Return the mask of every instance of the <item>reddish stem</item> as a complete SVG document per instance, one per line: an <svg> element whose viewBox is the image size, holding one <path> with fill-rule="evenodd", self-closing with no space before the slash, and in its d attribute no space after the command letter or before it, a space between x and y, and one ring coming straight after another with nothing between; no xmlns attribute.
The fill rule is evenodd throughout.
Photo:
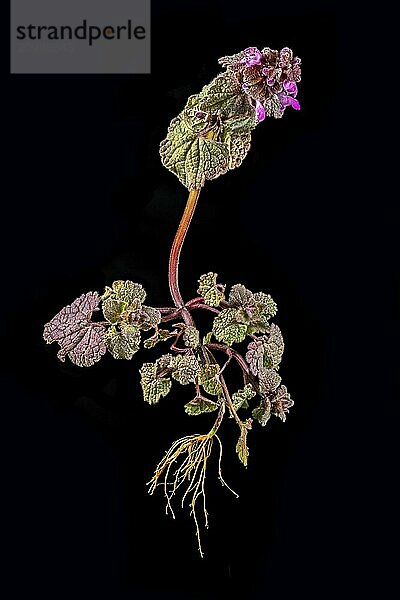
<svg viewBox="0 0 400 600"><path fill-rule="evenodd" d="M247 375L245 376L251 377L250 371L248 366L245 360L241 354L235 350L229 347L222 344L214 343L208 343L207 347L222 351L231 356L237 361L243 371Z"/></svg>
<svg viewBox="0 0 400 600"><path fill-rule="evenodd" d="M178 309L182 309L182 317L187 325L193 325L193 321L189 312L185 307L179 288L178 276L180 255L183 244L195 210L200 192L200 189L190 191L183 215L175 236L170 255L169 262L169 272L168 272L170 292L175 305Z"/></svg>
<svg viewBox="0 0 400 600"><path fill-rule="evenodd" d="M201 309L210 311L216 314L219 314L220 312L219 310L206 304L199 303L197 304L193 304L188 307L188 305L186 305L190 310Z"/></svg>

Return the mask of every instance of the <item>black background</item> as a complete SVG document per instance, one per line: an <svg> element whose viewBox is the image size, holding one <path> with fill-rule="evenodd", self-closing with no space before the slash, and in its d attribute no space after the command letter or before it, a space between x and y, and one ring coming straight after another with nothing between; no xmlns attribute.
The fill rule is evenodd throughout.
<svg viewBox="0 0 400 600"><path fill-rule="evenodd" d="M317 599L360 594L372 589L377 575L381 598L391 563L383 557L380 533L390 538L385 509L378 507L391 450L388 432L391 360L395 346L395 278L394 200L377 171L377 111L361 98L369 91L359 66L374 59L374 45L359 47L354 34L362 28L361 9L338 3L255 3L152 1L152 75L139 76L7 76L8 108L2 117L11 130L7 141L9 192L3 196L2 254L4 355L3 363L3 482L9 502L3 512L7 533L7 572L12 578L7 598L38 594L43 598L190 599L229 597L286 599L299 595ZM270 292L279 305L277 321L287 341L282 374L296 404L285 426L276 420L266 429L251 431L249 468L244 471L233 452L236 433L230 420L224 426L224 476L241 495L237 501L208 475L210 528L203 536L205 559L198 558L191 519L178 511L176 521L165 517L163 498L146 496L145 484L165 449L180 435L208 428L209 417L191 418L182 413L188 390L179 390L154 408L142 403L138 373L142 361L155 359L156 352L137 355L131 363L107 359L85 371L55 360L56 347L46 347L41 338L43 323L84 291L99 290L115 279L129 278L144 284L150 306L169 304L167 272L169 248L186 199L185 189L161 165L157 149L171 118L180 111L187 97L218 73L217 58L249 46L292 47L303 62L299 112L287 110L283 120L266 120L254 133L252 150L241 168L205 186L182 256L181 285L184 298L194 295L199 275L213 269L228 286L238 282Z"/></svg>

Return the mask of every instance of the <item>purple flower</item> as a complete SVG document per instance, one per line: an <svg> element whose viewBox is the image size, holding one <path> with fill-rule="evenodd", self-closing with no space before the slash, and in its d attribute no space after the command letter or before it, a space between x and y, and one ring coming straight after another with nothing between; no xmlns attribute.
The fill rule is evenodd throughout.
<svg viewBox="0 0 400 600"><path fill-rule="evenodd" d="M245 56L240 62L245 64L248 67L261 64L260 63L262 58L262 55L260 51L255 47L249 47L244 50Z"/></svg>
<svg viewBox="0 0 400 600"><path fill-rule="evenodd" d="M296 97L298 92L298 90L297 86L295 82L290 80L288 80L283 83L285 91L292 95L294 97Z"/></svg>
<svg viewBox="0 0 400 600"><path fill-rule="evenodd" d="M279 51L266 47L260 51L255 47L250 47L234 55L222 57L219 61L227 70L233 72L241 88L253 103L258 121L262 121L266 117L281 118L288 105L295 110L300 110L300 104L297 98L298 91L297 85L301 80L301 61L299 57L294 57L291 49L286 47Z"/></svg>
<svg viewBox="0 0 400 600"><path fill-rule="evenodd" d="M291 104L292 108L296 110L300 110L300 104L297 99L291 98Z"/></svg>
<svg viewBox="0 0 400 600"><path fill-rule="evenodd" d="M300 110L300 104L297 99L294 98L286 94L282 93L281 93L279 94L278 95L279 99L283 108L284 109L289 106L296 110Z"/></svg>
<svg viewBox="0 0 400 600"><path fill-rule="evenodd" d="M283 108L284 109L289 106L296 110L300 110L300 103L296 98L298 91L297 85L294 81L290 80L286 80L283 85L285 91L278 94L279 99Z"/></svg>
<svg viewBox="0 0 400 600"><path fill-rule="evenodd" d="M266 115L265 112L265 110L262 104L257 99L256 104L256 115L258 122L260 122L264 120Z"/></svg>

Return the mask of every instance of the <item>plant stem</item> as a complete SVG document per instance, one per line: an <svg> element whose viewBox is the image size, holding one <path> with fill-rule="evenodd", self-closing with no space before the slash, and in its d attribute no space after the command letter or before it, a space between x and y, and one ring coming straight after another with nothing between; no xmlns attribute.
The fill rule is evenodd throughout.
<svg viewBox="0 0 400 600"><path fill-rule="evenodd" d="M193 320L188 310L184 308L184 303L179 288L178 274L179 268L180 253L195 210L200 192L200 189L190 191L184 212L182 217L173 242L170 254L168 275L170 292L176 308L182 309L182 317L187 325L193 325Z"/></svg>
<svg viewBox="0 0 400 600"><path fill-rule="evenodd" d="M221 402L216 420L208 435L212 438L218 430L222 422L224 416L225 410L225 402Z"/></svg>

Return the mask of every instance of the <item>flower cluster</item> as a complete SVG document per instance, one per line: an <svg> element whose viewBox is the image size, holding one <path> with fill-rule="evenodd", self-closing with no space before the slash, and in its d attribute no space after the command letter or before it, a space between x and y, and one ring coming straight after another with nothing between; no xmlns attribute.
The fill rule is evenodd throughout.
<svg viewBox="0 0 400 600"><path fill-rule="evenodd" d="M296 110L300 109L297 85L301 78L300 59L293 56L293 51L286 47L279 51L265 48L261 51L254 47L250 47L234 55L222 57L218 61L225 69L197 94L191 95L181 113L171 121L166 138L160 143L160 154L163 165L178 177L182 184L190 190L202 188L206 180L214 179L241 165L250 148L252 131L266 116L280 118L289 105Z"/></svg>
<svg viewBox="0 0 400 600"><path fill-rule="evenodd" d="M300 110L300 104L297 98L298 89L297 84L301 79L301 59L293 56L292 50L286 47L278 51L266 47L261 51L254 47L250 47L237 54L223 57L218 62L228 70L232 71L240 81L243 91L255 102L258 121L262 121L267 116L281 118L286 108L290 106L296 110Z"/></svg>

